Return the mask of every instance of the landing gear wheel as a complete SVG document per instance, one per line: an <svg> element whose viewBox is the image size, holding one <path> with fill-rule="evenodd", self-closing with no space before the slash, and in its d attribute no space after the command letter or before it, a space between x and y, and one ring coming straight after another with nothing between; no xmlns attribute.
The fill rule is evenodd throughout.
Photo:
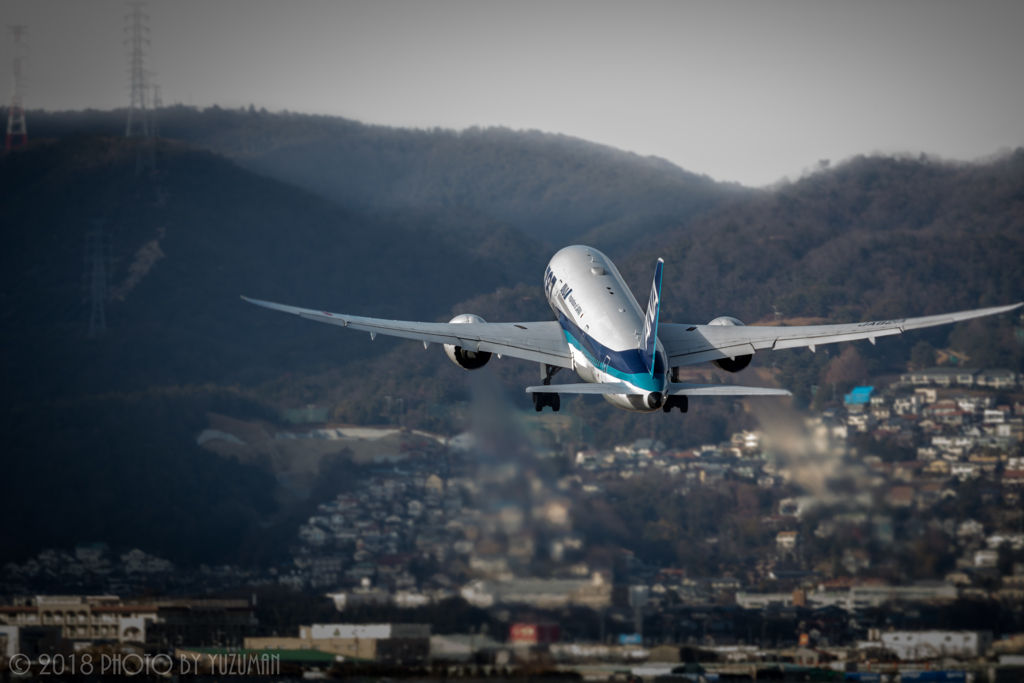
<svg viewBox="0 0 1024 683"><path fill-rule="evenodd" d="M536 412L541 412L545 406L550 406L554 412L558 412L560 408L560 395L556 393L542 393L538 392L532 394L534 406Z"/></svg>
<svg viewBox="0 0 1024 683"><path fill-rule="evenodd" d="M688 413L688 397L684 395L685 396L671 396L667 397L662 407L663 412L667 413L671 412L673 408L679 408L681 413Z"/></svg>

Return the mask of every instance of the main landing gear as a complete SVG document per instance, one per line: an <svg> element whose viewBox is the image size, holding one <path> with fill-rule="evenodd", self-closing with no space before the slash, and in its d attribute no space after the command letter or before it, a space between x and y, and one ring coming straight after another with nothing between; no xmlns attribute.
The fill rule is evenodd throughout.
<svg viewBox="0 0 1024 683"><path fill-rule="evenodd" d="M681 413L688 413L688 397L684 395L680 396L673 396L669 395L665 400L662 407L663 412L670 413L673 408L679 408ZM676 384L680 382L679 373L680 367L671 367L670 383Z"/></svg>
<svg viewBox="0 0 1024 683"><path fill-rule="evenodd" d="M558 412L560 408L560 395L556 393L533 393L532 395L535 409L536 412L541 412L545 406L551 407L554 412Z"/></svg>
<svg viewBox="0 0 1024 683"><path fill-rule="evenodd" d="M668 396L665 400L662 406L663 412L667 413L671 412L673 408L679 408L680 412L684 413L688 413L688 397L684 395L682 396Z"/></svg>
<svg viewBox="0 0 1024 683"><path fill-rule="evenodd" d="M532 393L535 410L537 412L541 412L545 406L551 407L554 412L558 412L560 408L560 396L556 393ZM552 377L563 368L544 363L540 363L540 367L541 379L544 386L550 385Z"/></svg>

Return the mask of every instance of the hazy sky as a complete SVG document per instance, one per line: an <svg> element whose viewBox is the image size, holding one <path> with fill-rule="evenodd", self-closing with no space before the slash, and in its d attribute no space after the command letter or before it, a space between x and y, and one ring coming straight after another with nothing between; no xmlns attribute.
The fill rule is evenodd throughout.
<svg viewBox="0 0 1024 683"><path fill-rule="evenodd" d="M822 159L837 161L858 153L925 152L955 159L971 159L1024 144L1024 1L669 2L389 2L210 0L154 0L149 6L154 71L165 103L259 107L344 116L370 123L418 127L502 126L562 133L669 160L689 170L754 186L796 177ZM2 0L3 24L29 24L32 53L27 108L65 109L125 107L129 97L123 2L103 0Z"/></svg>

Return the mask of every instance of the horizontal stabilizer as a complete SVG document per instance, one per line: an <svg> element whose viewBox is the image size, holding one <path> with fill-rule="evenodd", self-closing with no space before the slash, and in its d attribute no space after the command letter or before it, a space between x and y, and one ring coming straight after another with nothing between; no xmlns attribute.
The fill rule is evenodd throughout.
<svg viewBox="0 0 1024 683"><path fill-rule="evenodd" d="M647 393L625 383L579 383L577 384L570 384L535 386L527 387L525 392L532 393L584 394L601 395L642 395Z"/></svg>
<svg viewBox="0 0 1024 683"><path fill-rule="evenodd" d="M669 384L667 395L706 396L750 396L757 395L790 396L791 392L783 389L727 385L714 385L677 383ZM642 395L649 393L625 383L581 383L527 387L527 393L543 393L609 395Z"/></svg>
<svg viewBox="0 0 1024 683"><path fill-rule="evenodd" d="M703 396L751 396L758 395L791 396L791 392L783 389L729 385L717 385L674 383L669 385L668 395Z"/></svg>

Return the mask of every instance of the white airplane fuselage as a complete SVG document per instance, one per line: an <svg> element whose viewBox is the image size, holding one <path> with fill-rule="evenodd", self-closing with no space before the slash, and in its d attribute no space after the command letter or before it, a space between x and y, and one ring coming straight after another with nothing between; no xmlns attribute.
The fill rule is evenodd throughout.
<svg viewBox="0 0 1024 683"><path fill-rule="evenodd" d="M594 247L570 246L559 251L551 259L545 272L544 283L547 300L558 319L570 348L574 371L588 383L625 382L644 393L629 395L607 394L603 397L616 407L637 412L650 412L658 410L668 387L670 370L662 343L657 341L653 375L647 368L641 357L639 348L645 324L645 312L638 303L610 259Z"/></svg>

